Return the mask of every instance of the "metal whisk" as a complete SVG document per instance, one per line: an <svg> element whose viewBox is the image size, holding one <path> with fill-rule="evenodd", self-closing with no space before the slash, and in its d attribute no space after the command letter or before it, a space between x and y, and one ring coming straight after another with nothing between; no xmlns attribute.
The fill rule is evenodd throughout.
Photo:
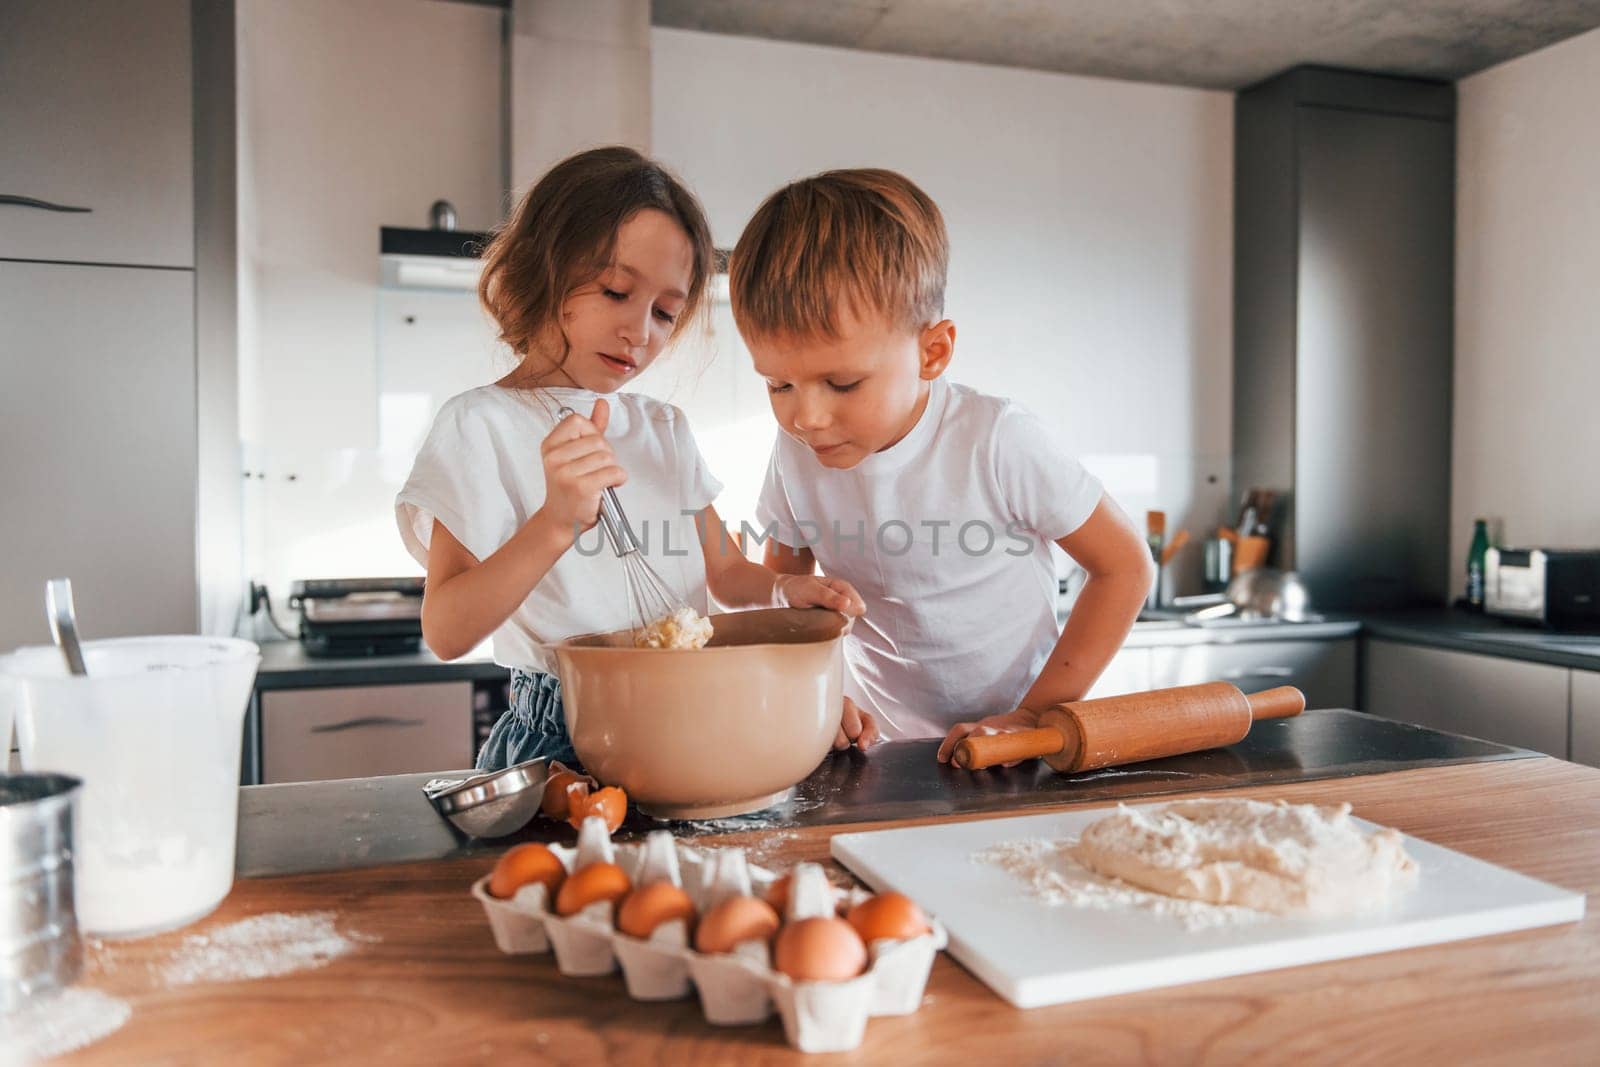
<svg viewBox="0 0 1600 1067"><path fill-rule="evenodd" d="M657 620L687 609L687 605L653 568L644 556L627 520L614 489L609 487L601 493L599 521L616 555L623 563L626 579L633 632L637 633ZM563 404L558 410L561 418L577 413Z"/></svg>

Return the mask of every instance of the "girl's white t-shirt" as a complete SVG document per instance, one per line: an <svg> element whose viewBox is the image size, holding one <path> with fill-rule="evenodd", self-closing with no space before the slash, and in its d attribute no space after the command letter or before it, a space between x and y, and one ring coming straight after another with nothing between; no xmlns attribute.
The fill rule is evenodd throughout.
<svg viewBox="0 0 1600 1067"><path fill-rule="evenodd" d="M1057 591L1051 543L1079 529L1100 502L1103 486L1055 441L1042 420L1014 402L935 378L924 413L904 439L846 471L824 467L806 446L780 433L757 508L758 537L767 533L790 548L808 543L824 574L852 582L868 608L846 641L846 694L875 716L886 737L897 739L943 736L953 724L1015 709L1042 669L1061 632L1055 613Z"/></svg>
<svg viewBox="0 0 1600 1067"><path fill-rule="evenodd" d="M397 522L406 548L425 567L435 518L480 562L504 545L544 502L546 491L540 445L558 421L562 404L588 416L599 394L577 388L551 387L532 392L489 385L452 397L439 411L396 501ZM709 472L679 408L635 393L606 394L611 411L605 435L629 479L615 491L647 561L682 599L704 615L708 610L705 564L693 516L712 503L723 487ZM575 635L620 630L633 624L624 565L615 555L599 524L580 536L503 625L493 632L493 659L504 666L554 673L555 657L543 646Z"/></svg>

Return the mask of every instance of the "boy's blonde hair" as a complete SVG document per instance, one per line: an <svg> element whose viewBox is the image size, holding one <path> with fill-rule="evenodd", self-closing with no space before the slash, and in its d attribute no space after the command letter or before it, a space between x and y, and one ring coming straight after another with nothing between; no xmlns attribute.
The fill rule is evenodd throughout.
<svg viewBox="0 0 1600 1067"><path fill-rule="evenodd" d="M787 185L767 198L747 225L730 257L730 297L736 323L746 338L838 339L839 308L846 303L859 317L876 311L896 326L918 331L942 318L949 245L941 213L930 197L903 175L885 169L848 169L825 172Z"/></svg>

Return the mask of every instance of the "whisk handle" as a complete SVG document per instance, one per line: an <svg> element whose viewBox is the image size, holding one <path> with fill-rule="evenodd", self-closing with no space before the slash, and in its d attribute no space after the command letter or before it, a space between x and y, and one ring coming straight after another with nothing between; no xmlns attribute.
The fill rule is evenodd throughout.
<svg viewBox="0 0 1600 1067"><path fill-rule="evenodd" d="M608 487L603 491L600 503L599 520L617 556L621 557L638 549L638 544L629 526L613 488Z"/></svg>
<svg viewBox="0 0 1600 1067"><path fill-rule="evenodd" d="M608 487L603 492L600 502L599 521L615 553L619 558L638 550L638 543L627 522L614 488ZM558 415L564 418L578 413L569 406L563 404L558 407Z"/></svg>

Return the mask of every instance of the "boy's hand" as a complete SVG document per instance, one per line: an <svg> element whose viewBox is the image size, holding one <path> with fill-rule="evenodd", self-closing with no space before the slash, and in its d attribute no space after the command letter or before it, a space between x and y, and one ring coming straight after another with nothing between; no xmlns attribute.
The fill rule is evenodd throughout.
<svg viewBox="0 0 1600 1067"><path fill-rule="evenodd" d="M845 697L841 725L833 743L834 750L838 751L848 749L853 744L858 749L864 751L879 739L879 731L872 716L867 712L861 709L849 698Z"/></svg>
<svg viewBox="0 0 1600 1067"><path fill-rule="evenodd" d="M546 498L540 510L564 533L586 531L594 526L598 518L601 494L607 488L624 484L627 476L603 435L609 420L609 405L604 399L597 399L591 417L574 414L562 419L540 445L546 484Z"/></svg>
<svg viewBox="0 0 1600 1067"><path fill-rule="evenodd" d="M959 723L952 727L937 751L937 760L942 763L948 763L958 742L971 735L990 735L1032 729L1039 725L1039 712L1023 708L1005 714L990 716L973 723ZM1002 764L1006 767L1017 766L1019 761Z"/></svg>
<svg viewBox="0 0 1600 1067"><path fill-rule="evenodd" d="M796 608L819 607L835 610L852 617L859 617L865 613L864 600L849 582L839 579L810 575L779 574L774 581L773 598L775 606Z"/></svg>

